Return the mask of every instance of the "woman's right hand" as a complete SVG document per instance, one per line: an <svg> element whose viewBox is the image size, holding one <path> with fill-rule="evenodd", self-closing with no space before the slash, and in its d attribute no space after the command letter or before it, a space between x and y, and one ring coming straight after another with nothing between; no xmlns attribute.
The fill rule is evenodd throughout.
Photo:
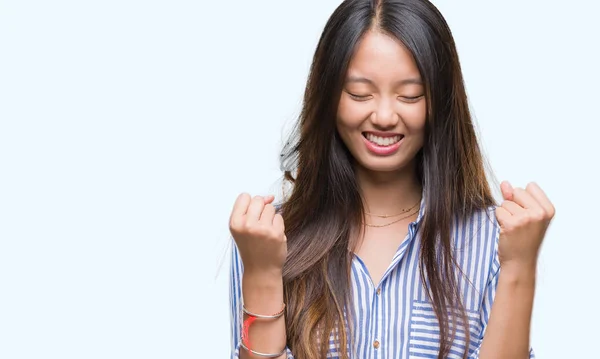
<svg viewBox="0 0 600 359"><path fill-rule="evenodd" d="M249 194L243 192L236 200L231 214L229 227L232 235L237 245L244 267L244 272L281 275L287 255L287 249L284 222L282 216L276 212L275 208L272 204L274 197L270 196L265 197L257 196L251 198Z"/></svg>

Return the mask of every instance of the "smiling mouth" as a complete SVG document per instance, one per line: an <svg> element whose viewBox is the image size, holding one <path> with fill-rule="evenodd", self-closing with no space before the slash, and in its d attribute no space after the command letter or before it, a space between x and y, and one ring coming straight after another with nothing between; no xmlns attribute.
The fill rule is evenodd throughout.
<svg viewBox="0 0 600 359"><path fill-rule="evenodd" d="M377 136L373 134L369 133L363 133L363 136L370 142L378 146L386 147L387 146L391 146L399 142L404 136L402 135L398 135L385 137Z"/></svg>

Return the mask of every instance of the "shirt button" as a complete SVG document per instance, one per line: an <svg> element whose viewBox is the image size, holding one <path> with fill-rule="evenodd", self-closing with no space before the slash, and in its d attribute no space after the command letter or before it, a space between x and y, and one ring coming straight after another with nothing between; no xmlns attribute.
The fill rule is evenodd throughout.
<svg viewBox="0 0 600 359"><path fill-rule="evenodd" d="M381 294L381 288L378 288L376 292L378 296L379 295Z"/></svg>
<svg viewBox="0 0 600 359"><path fill-rule="evenodd" d="M375 340L373 344L374 348L377 349L379 348L380 344L381 343L377 340Z"/></svg>

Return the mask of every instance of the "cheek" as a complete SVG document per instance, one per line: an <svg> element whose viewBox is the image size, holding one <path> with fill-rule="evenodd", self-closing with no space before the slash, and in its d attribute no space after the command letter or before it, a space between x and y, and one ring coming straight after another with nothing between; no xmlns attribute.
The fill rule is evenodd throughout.
<svg viewBox="0 0 600 359"><path fill-rule="evenodd" d="M425 126L426 118L426 105L425 101L421 101L421 102L404 109L401 113L402 118L405 125L409 132L413 133L417 133L423 131Z"/></svg>
<svg viewBox="0 0 600 359"><path fill-rule="evenodd" d="M337 120L338 124L338 128L343 127L350 129L353 129L357 127L368 117L369 113L365 106L361 106L361 104L342 96L338 107Z"/></svg>

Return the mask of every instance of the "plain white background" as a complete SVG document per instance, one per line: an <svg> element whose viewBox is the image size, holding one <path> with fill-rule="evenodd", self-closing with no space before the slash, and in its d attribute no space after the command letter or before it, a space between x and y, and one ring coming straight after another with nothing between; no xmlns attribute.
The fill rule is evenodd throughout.
<svg viewBox="0 0 600 359"><path fill-rule="evenodd" d="M0 359L43 358L227 358L229 354L227 219L237 193L264 194L272 190L280 175L278 157L283 134L298 113L307 72L321 29L340 0L268 1L115 1L0 1ZM595 1L511 1L495 2L435 0L454 32L471 103L486 154L499 180L507 179L520 187L535 179L554 202L558 213L547 235L541 255L531 342L540 358L596 358L600 316L598 294L598 223L599 141L599 7Z"/></svg>

